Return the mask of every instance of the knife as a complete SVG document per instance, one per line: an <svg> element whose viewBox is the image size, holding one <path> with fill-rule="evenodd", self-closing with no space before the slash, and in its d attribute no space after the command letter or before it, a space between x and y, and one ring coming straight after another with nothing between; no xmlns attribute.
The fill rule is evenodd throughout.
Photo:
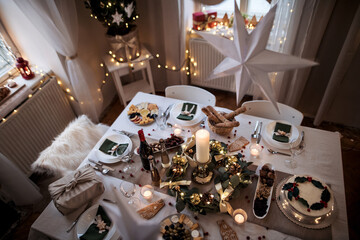
<svg viewBox="0 0 360 240"><path fill-rule="evenodd" d="M69 228L69 229L66 230L67 233L69 233L73 228L76 224L81 216L85 211L91 207L92 203L92 201L89 201L85 208L78 216L74 221Z"/></svg>
<svg viewBox="0 0 360 240"><path fill-rule="evenodd" d="M262 125L264 123L260 122L257 134L257 144L259 144L261 139L261 135Z"/></svg>
<svg viewBox="0 0 360 240"><path fill-rule="evenodd" d="M102 167L103 168L107 169L111 171L115 171L116 170L106 165L104 165L104 164L89 158L88 160L90 160L88 161Z"/></svg>

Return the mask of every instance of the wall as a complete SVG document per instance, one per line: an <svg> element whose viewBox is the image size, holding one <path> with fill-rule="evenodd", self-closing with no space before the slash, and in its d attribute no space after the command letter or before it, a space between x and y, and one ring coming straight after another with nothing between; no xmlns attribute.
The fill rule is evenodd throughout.
<svg viewBox="0 0 360 240"><path fill-rule="evenodd" d="M319 106L341 49L359 3L358 1L341 1L337 0L331 17L319 48L315 61L319 62L320 65L312 68L299 104L298 109L308 116L314 117ZM343 81L342 87L339 91L328 114L326 115L325 120L352 126L360 127L360 121L355 122L360 116L360 104L355 104L356 96L360 96L360 81L357 80L360 73L359 64L359 57L355 57L346 76Z"/></svg>

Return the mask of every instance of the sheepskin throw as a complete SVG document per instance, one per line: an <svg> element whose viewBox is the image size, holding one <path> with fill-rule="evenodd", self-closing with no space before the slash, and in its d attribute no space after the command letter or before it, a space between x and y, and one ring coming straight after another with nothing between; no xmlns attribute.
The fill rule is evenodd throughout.
<svg viewBox="0 0 360 240"><path fill-rule="evenodd" d="M39 157L32 165L32 169L34 172L51 174L57 176L63 176L75 170L86 157L95 145L108 129L108 126L101 124L94 124L86 115L82 115L70 123L60 135L55 138L50 146L41 152Z"/></svg>

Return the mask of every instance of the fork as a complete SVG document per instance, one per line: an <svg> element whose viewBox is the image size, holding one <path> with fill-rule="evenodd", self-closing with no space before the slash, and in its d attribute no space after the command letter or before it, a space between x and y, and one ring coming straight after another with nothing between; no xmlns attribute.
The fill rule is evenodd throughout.
<svg viewBox="0 0 360 240"><path fill-rule="evenodd" d="M272 154L278 154L287 156L291 156L291 155L286 153L275 151L271 149L266 149Z"/></svg>

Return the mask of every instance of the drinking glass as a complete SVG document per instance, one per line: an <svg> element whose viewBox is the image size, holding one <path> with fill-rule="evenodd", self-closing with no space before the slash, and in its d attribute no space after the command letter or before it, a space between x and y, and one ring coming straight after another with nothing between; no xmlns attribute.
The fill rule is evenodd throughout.
<svg viewBox="0 0 360 240"><path fill-rule="evenodd" d="M134 195L136 191L136 187L134 183L126 182L128 181L123 181L120 185L120 190L123 195L127 198L129 198L128 204L133 205L135 202L132 198Z"/></svg>
<svg viewBox="0 0 360 240"><path fill-rule="evenodd" d="M289 168L293 169L297 167L297 163L295 159L295 155L296 156L302 152L303 151L299 151L298 146L297 147L298 143L296 139L294 140L289 142L290 149L291 153L291 157L287 159L285 159L285 166Z"/></svg>
<svg viewBox="0 0 360 240"><path fill-rule="evenodd" d="M166 126L166 117L167 117L164 112L160 108L158 114L155 118L156 123L159 129L161 130L165 130Z"/></svg>
<svg viewBox="0 0 360 240"><path fill-rule="evenodd" d="M125 163L125 165L123 169L122 170L122 171L130 176L130 174L134 174L136 171L136 167L132 160L132 157L134 153L133 152L129 152L129 154L119 159L121 160L121 161Z"/></svg>

